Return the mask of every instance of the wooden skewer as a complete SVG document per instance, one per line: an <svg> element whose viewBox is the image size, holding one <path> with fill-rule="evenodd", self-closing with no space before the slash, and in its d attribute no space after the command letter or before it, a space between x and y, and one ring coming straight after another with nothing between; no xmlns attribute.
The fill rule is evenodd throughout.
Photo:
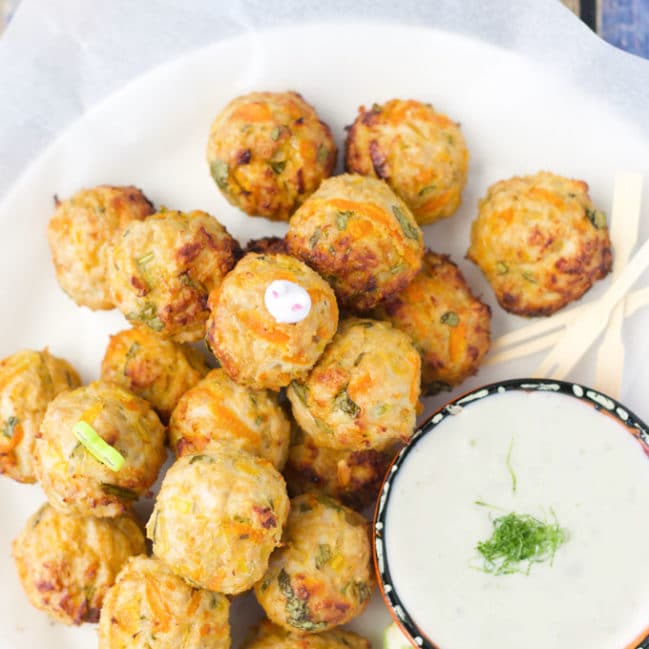
<svg viewBox="0 0 649 649"><path fill-rule="evenodd" d="M560 341L536 370L535 376L543 378L550 378L563 379L569 373L605 327L612 309L625 295L649 264L649 241L647 239L628 264L620 273L597 303L592 304L584 317L567 328Z"/></svg>
<svg viewBox="0 0 649 649"><path fill-rule="evenodd" d="M616 177L611 216L611 237L615 257L614 261L613 278L615 279L626 265L637 239L643 180L642 175L637 173L620 173ZM621 390L625 355L624 343L622 337L622 329L625 307L623 299L615 307L611 315L604 338L598 350L595 373L594 388L619 399Z"/></svg>
<svg viewBox="0 0 649 649"><path fill-rule="evenodd" d="M510 346L503 350L506 346L501 343L504 336L495 340L491 347L491 351L484 364L489 365L501 363L531 355L552 347L561 339L562 331L551 331L550 333L528 340L524 340L517 345ZM631 293L624 299L624 318L632 317L641 307L649 305L649 286ZM588 305L584 305L572 310L574 312L584 312Z"/></svg>

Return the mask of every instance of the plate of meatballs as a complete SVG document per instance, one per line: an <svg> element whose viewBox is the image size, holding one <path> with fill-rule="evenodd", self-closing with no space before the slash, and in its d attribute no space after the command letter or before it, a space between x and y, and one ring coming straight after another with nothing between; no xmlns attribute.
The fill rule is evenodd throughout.
<svg viewBox="0 0 649 649"><path fill-rule="evenodd" d="M359 34L347 24L259 31L253 52L246 36L221 42L154 71L89 112L36 161L0 207L5 232L0 245L8 270L1 285L6 320L0 358L0 486L5 520L0 532L0 646L15 649L33 646L168 649L366 649L378 645L390 618L376 590L369 523L385 472L422 419L453 396L493 380L531 374L539 357L521 358L504 365L486 364L492 340L534 318L549 317L590 292L596 296L614 264L607 217L614 171L624 165L646 170L646 147L621 118L568 81L514 54L464 37L412 27L370 25ZM393 50L380 66L363 52L389 37ZM585 156L595 125L605 123L598 145L606 155ZM286 66L283 46L288 42L305 55ZM330 50L330 42L351 42L351 50Z"/></svg>

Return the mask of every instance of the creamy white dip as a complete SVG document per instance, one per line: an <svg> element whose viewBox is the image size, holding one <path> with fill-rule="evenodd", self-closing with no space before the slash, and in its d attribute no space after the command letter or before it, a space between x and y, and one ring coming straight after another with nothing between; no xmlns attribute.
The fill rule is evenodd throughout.
<svg viewBox="0 0 649 649"><path fill-rule="evenodd" d="M442 649L623 649L649 625L649 460L638 443L621 423L562 393L515 392L494 395L466 406L458 415L450 416L416 443L393 480L385 523L386 556L396 592L418 627ZM478 541L490 538L493 528L492 518L514 511L552 521L551 509L570 539L557 550L553 563L532 564L530 574L494 575L481 571L482 560L475 548ZM510 463L516 476L516 493L506 459L513 439ZM502 511L475 505L476 499L500 507Z"/></svg>

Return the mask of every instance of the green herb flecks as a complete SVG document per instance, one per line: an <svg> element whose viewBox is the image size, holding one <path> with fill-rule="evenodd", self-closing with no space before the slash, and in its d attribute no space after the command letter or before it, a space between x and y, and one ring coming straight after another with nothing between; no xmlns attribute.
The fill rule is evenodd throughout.
<svg viewBox="0 0 649 649"><path fill-rule="evenodd" d="M338 230L342 231L346 229L349 218L353 215L353 211L338 211L336 217L336 223Z"/></svg>
<svg viewBox="0 0 649 649"><path fill-rule="evenodd" d="M379 113L382 111L382 106L379 104L375 102L372 106L372 112Z"/></svg>
<svg viewBox="0 0 649 649"><path fill-rule="evenodd" d="M440 322L447 325L451 327L456 327L459 323L459 316L455 312L451 311L446 311L440 318Z"/></svg>
<svg viewBox="0 0 649 649"><path fill-rule="evenodd" d="M137 493L130 489L122 487L121 486L109 483L101 483L101 488L104 493L118 498L122 500L129 501L134 501L138 499Z"/></svg>
<svg viewBox="0 0 649 649"><path fill-rule="evenodd" d="M320 144L317 151L316 157L317 163L322 165L326 163L328 159L329 155L329 150L324 145Z"/></svg>
<svg viewBox="0 0 649 649"><path fill-rule="evenodd" d="M607 225L607 218L605 213L601 211L593 209L585 208L585 214L589 221L598 229L604 229Z"/></svg>
<svg viewBox="0 0 649 649"><path fill-rule="evenodd" d="M343 388L336 396L334 402L334 407L337 409L354 418L360 413L360 408L349 396L346 388Z"/></svg>
<svg viewBox="0 0 649 649"><path fill-rule="evenodd" d="M279 138L281 130L281 127L277 126L272 129L271 134L271 139L276 142Z"/></svg>
<svg viewBox="0 0 649 649"><path fill-rule="evenodd" d="M512 453L514 444L514 437L512 437L506 459L506 465L511 477L512 483L512 490L515 495L517 488L517 477L512 465L511 460Z"/></svg>
<svg viewBox="0 0 649 649"><path fill-rule="evenodd" d="M159 332L164 329L164 325L158 316L157 309L153 304L147 303L139 312L126 314L129 320L134 320L142 322L154 330Z"/></svg>
<svg viewBox="0 0 649 649"><path fill-rule="evenodd" d="M147 264L153 260L155 256L153 252L149 252L136 259L136 263L140 269L144 268Z"/></svg>
<svg viewBox="0 0 649 649"><path fill-rule="evenodd" d="M497 275L502 275L506 274L509 270L508 266L504 263L504 262L500 261L496 263L496 271Z"/></svg>
<svg viewBox="0 0 649 649"><path fill-rule="evenodd" d="M215 461L213 457L209 455L203 454L197 454L193 455L189 461L190 466L191 465L197 462L204 462L208 464L213 464Z"/></svg>
<svg viewBox="0 0 649 649"><path fill-rule="evenodd" d="M215 160L211 162L210 169L211 175L217 185L221 190L226 191L228 187L228 164L221 160Z"/></svg>
<svg viewBox="0 0 649 649"><path fill-rule="evenodd" d="M280 175L284 170L286 166L287 162L284 160L282 161L269 161L268 165L269 165L275 174Z"/></svg>
<svg viewBox="0 0 649 649"><path fill-rule="evenodd" d="M476 549L483 558L482 570L487 573L501 575L518 573L529 574L532 564L548 562L552 565L557 549L568 540L567 530L562 529L556 520L552 523L547 523L527 514L512 513L493 519L494 530L490 538L477 544Z"/></svg>
<svg viewBox="0 0 649 649"><path fill-rule="evenodd" d="M395 217L399 223L402 230L406 238L419 241L420 235L418 228L413 224L403 212L399 206L393 205L392 210Z"/></svg>
<svg viewBox="0 0 649 649"><path fill-rule="evenodd" d="M200 283L196 282L191 277L188 270L184 271L186 272L178 274L178 278L181 282L183 284L192 288L200 293L205 293L207 292Z"/></svg>
<svg viewBox="0 0 649 649"><path fill-rule="evenodd" d="M524 279L529 282L532 283L536 284L537 280L535 276L531 273L527 271L523 271L521 274L523 278Z"/></svg>
<svg viewBox="0 0 649 649"><path fill-rule="evenodd" d="M325 433L332 436L334 435L334 430L325 422L321 419L316 417L313 417L314 421L317 427Z"/></svg>
<svg viewBox="0 0 649 649"><path fill-rule="evenodd" d="M307 406L308 392L308 387L298 381L292 380L290 386L303 405Z"/></svg>
<svg viewBox="0 0 649 649"><path fill-rule="evenodd" d="M331 548L329 544L318 544L318 551L315 560L316 569L320 570L330 561L331 557Z"/></svg>
<svg viewBox="0 0 649 649"><path fill-rule="evenodd" d="M317 244L322 234L322 232L320 228L316 228L313 233L309 239L309 246L310 248L314 248Z"/></svg>
<svg viewBox="0 0 649 649"><path fill-rule="evenodd" d="M364 582L360 581L350 582L343 587L343 594L347 594L348 591L352 596L356 598L359 603L362 603L369 599L371 595L371 590L368 585Z"/></svg>
<svg viewBox="0 0 649 649"><path fill-rule="evenodd" d="M286 606L287 622L293 627L301 631L312 632L320 630L326 627L326 622L313 622L310 615L307 601L300 598L295 593L291 585L290 575L282 568L277 577L280 592L286 599Z"/></svg>
<svg viewBox="0 0 649 649"><path fill-rule="evenodd" d="M419 190L418 195L420 197L424 197L428 194L436 190L436 186L433 184L431 184L426 186Z"/></svg>
<svg viewBox="0 0 649 649"><path fill-rule="evenodd" d="M3 436L12 440L16 426L19 424L20 420L14 416L10 416L5 422L2 431Z"/></svg>
<svg viewBox="0 0 649 649"><path fill-rule="evenodd" d="M409 267L404 263L400 263L390 268L390 272L392 275L396 275L406 271Z"/></svg>

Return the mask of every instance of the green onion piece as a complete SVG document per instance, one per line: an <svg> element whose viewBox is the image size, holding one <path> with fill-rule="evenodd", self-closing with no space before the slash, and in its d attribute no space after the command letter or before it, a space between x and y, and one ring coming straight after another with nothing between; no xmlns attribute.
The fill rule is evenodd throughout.
<svg viewBox="0 0 649 649"><path fill-rule="evenodd" d="M272 129L271 134L271 138L273 141L277 141L280 135L280 131L281 131L280 127L276 127Z"/></svg>
<svg viewBox="0 0 649 649"><path fill-rule="evenodd" d="M309 246L310 248L314 248L317 244L322 234L322 232L320 228L316 228L313 233L309 239Z"/></svg>
<svg viewBox="0 0 649 649"><path fill-rule="evenodd" d="M511 463L511 457L513 449L514 443L514 437L512 437L510 444L509 449L506 460L506 464L511 477L512 483L512 490L515 495L517 488L517 477L515 472Z"/></svg>
<svg viewBox="0 0 649 649"><path fill-rule="evenodd" d="M337 211L336 222L338 230L345 230L347 226L347 223L350 217L353 216L353 211Z"/></svg>
<svg viewBox="0 0 649 649"><path fill-rule="evenodd" d="M459 317L456 313L452 311L448 311L443 314L440 318L440 322L447 325L451 327L456 327L459 323Z"/></svg>
<svg viewBox="0 0 649 649"><path fill-rule="evenodd" d="M326 163L328 159L329 155L328 149L324 145L320 144L318 148L316 157L317 163L322 165Z"/></svg>
<svg viewBox="0 0 649 649"><path fill-rule="evenodd" d="M221 190L227 190L228 184L228 176L229 170L226 162L216 159L211 162L210 167L211 176L217 185Z"/></svg>
<svg viewBox="0 0 649 649"><path fill-rule="evenodd" d="M118 498L125 501L134 501L138 499L138 494L130 489L109 483L101 483L101 488L104 493Z"/></svg>
<svg viewBox="0 0 649 649"><path fill-rule="evenodd" d="M392 211L400 226L406 238L418 241L420 240L420 231L415 222L414 225L403 211L396 205L392 205Z"/></svg>
<svg viewBox="0 0 649 649"><path fill-rule="evenodd" d="M16 416L10 416L3 426L2 432L3 436L9 439L13 439L14 432L16 427L20 421Z"/></svg>
<svg viewBox="0 0 649 649"><path fill-rule="evenodd" d="M432 184L425 186L419 190L418 195L419 197L423 197L427 195L428 193L433 192L436 190L436 186L433 184Z"/></svg>
<svg viewBox="0 0 649 649"><path fill-rule="evenodd" d="M119 471L125 463L125 459L122 454L113 447L103 440L91 425L84 421L78 421L73 428L73 432L77 438L94 458L115 472Z"/></svg>
<svg viewBox="0 0 649 649"><path fill-rule="evenodd" d="M141 267L144 266L154 259L155 256L153 252L148 252L142 256L137 259L136 260L136 264Z"/></svg>
<svg viewBox="0 0 649 649"><path fill-rule="evenodd" d="M268 164L271 168L275 174L280 175L284 170L287 163L285 159L280 161L269 161Z"/></svg>

